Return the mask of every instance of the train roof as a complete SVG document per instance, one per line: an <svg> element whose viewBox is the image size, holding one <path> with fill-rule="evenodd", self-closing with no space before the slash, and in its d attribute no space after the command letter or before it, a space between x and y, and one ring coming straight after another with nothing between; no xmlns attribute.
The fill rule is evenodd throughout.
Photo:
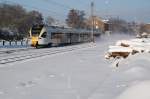
<svg viewBox="0 0 150 99"><path fill-rule="evenodd" d="M75 33L79 34L82 33L89 34L93 31L92 30L84 29L77 29L69 27L59 26L58 25L56 26L57 25L53 26L41 25L35 25L31 28L33 29L34 27L35 29L40 28L45 28L49 31L51 31L51 33ZM94 34L99 34L102 32L99 30L94 30Z"/></svg>
<svg viewBox="0 0 150 99"><path fill-rule="evenodd" d="M91 30L83 29L77 29L69 27L65 27L51 26L45 26L48 30L52 32L63 33L88 33L88 34L92 32ZM101 32L102 31L96 30L95 29L94 34L100 34Z"/></svg>

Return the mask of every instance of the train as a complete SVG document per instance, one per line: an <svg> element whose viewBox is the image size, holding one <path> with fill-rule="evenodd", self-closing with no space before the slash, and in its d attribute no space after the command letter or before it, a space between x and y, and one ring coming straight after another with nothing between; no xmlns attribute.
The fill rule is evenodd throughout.
<svg viewBox="0 0 150 99"><path fill-rule="evenodd" d="M30 28L29 33L29 41L31 46L38 48L38 47L49 46L56 46L72 44L88 42L92 41L92 35L99 35L102 33L99 31L94 31L94 34L91 33L91 30L83 29L76 29L68 27L53 26L41 25L34 25Z"/></svg>

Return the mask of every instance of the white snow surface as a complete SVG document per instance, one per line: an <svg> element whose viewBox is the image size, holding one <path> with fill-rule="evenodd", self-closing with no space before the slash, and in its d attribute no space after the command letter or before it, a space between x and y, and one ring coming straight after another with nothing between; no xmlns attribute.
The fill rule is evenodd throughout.
<svg viewBox="0 0 150 99"><path fill-rule="evenodd" d="M133 85L130 87L117 98L118 99L150 99L150 93L149 95L150 89L150 81L145 81L141 82L135 85Z"/></svg>
<svg viewBox="0 0 150 99"><path fill-rule="evenodd" d="M108 54L110 54L114 52L128 52L133 53L131 52L136 51L140 53L146 52L149 53L150 51L150 38L141 38L139 39L138 37L137 39L133 39L123 40L118 40L115 45L116 46L109 46Z"/></svg>
<svg viewBox="0 0 150 99"><path fill-rule="evenodd" d="M113 62L107 61L104 57L109 45L113 45L117 40L133 38L133 36L125 35L113 35L109 36L103 36L90 46L75 50L63 53L48 55L43 57L31 59L24 61L4 65L0 64L0 99L150 99L148 93L150 88L149 81L146 80L150 80L150 65L149 67L150 59L150 53L145 53L139 54L129 57L126 60L122 59L120 63L118 68L112 66ZM141 95L141 98L136 98L135 94L136 93L143 93L143 96L149 98L143 98ZM43 49L38 49L39 51L43 51ZM141 94L136 94L138 96Z"/></svg>
<svg viewBox="0 0 150 99"><path fill-rule="evenodd" d="M132 52L134 50L132 48L128 47L116 46L109 46L109 48L108 52L111 52L109 53L114 52Z"/></svg>

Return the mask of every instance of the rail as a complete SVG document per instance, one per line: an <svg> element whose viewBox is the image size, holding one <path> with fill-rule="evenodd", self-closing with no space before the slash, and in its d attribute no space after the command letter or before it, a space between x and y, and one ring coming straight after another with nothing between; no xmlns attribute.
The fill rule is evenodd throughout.
<svg viewBox="0 0 150 99"><path fill-rule="evenodd" d="M63 53L73 51L75 50L87 48L93 46L90 42L89 44L84 44L79 46L77 45L70 46L66 47L54 48L49 49L49 48L42 49L26 50L20 51L20 53L16 52L18 53L8 54L4 54L7 56L1 55L4 57L0 57L0 62L1 66L3 63L3 65L5 64L18 62L30 59L33 59L41 57L50 55Z"/></svg>

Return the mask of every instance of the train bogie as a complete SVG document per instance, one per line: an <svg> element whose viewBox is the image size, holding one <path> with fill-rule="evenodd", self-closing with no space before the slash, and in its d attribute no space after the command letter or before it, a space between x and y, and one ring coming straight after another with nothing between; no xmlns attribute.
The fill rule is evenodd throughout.
<svg viewBox="0 0 150 99"><path fill-rule="evenodd" d="M47 38L39 38L38 41L38 45L45 45L49 44L49 42Z"/></svg>

